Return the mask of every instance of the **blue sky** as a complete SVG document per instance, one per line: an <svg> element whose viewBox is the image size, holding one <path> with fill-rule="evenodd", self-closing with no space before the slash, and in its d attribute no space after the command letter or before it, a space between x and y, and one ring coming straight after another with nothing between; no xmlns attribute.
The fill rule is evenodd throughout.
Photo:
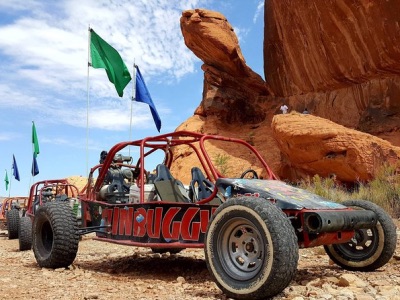
<svg viewBox="0 0 400 300"><path fill-rule="evenodd" d="M3 177L0 186L0 196L27 195L31 184L39 180L62 178L75 175L86 176L89 168L97 164L101 150L107 150L118 142L129 140L130 135L132 83L125 88L123 98L118 97L114 87L108 80L104 69L89 69L89 93L88 88L88 25L119 52L129 69L136 63L140 69L162 121L161 133L171 132L194 113L202 98L203 79L202 62L185 46L179 24L180 17L183 10L201 8L217 11L224 15L234 28L247 64L263 77L263 0L245 0L221 1L199 0L178 1L164 0L113 1L109 0L0 0L0 173ZM131 139L135 140L158 134L148 106L141 103L133 102ZM40 173L32 178L30 173L32 161L31 122L35 122L40 148L38 159ZM11 167L13 153L16 158L21 180L17 182L12 175ZM6 192L4 181L5 169L11 182L11 186ZM87 131L87 116L89 116L89 126Z"/></svg>

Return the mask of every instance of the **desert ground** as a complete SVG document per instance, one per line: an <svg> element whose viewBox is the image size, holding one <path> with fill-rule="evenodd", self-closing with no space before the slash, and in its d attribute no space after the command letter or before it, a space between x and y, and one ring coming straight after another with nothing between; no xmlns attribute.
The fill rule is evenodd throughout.
<svg viewBox="0 0 400 300"><path fill-rule="evenodd" d="M156 299L160 300L197 299L228 299L218 288L209 275L204 258L203 250L199 249L185 250L178 254L153 254L150 249L125 246L94 241L92 235L84 236L80 242L77 257L72 265L66 269L45 269L38 266L32 251L18 251L18 240L9 240L5 231L0 231L0 299ZM398 241L395 254L388 264L374 272L361 273L343 270L331 262L322 247L307 249L301 249L297 275L288 287L273 299L343 299L368 300L372 299L387 300L400 299L400 220L396 220L398 235Z"/></svg>

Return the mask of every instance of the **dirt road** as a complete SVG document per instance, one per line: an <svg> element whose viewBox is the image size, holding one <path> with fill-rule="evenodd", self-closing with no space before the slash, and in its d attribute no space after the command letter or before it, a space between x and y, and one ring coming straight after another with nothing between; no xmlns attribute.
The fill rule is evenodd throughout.
<svg viewBox="0 0 400 300"><path fill-rule="evenodd" d="M77 257L73 265L66 269L42 269L38 267L32 251L18 252L18 240L8 240L3 231L0 237L0 299L157 299L161 300L202 299L227 299L212 281L206 266L202 250L185 250L176 255L162 254L154 254L149 249L123 246L93 241L91 236L85 236L80 243ZM322 247L301 250L298 271L294 281L279 295L273 299L339 299L344 300L348 299L367 300L373 299L386 300L400 299L400 222L397 221L399 239L395 256L387 265L375 272L364 273L347 271L331 264Z"/></svg>

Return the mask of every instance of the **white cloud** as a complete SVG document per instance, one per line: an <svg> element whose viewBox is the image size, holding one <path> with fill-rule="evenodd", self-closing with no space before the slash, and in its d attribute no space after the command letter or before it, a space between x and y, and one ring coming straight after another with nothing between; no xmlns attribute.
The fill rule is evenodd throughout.
<svg viewBox="0 0 400 300"><path fill-rule="evenodd" d="M13 13L19 11L27 11L36 9L41 6L40 1L32 0L3 0L1 1L0 2L0 10L4 10L10 12L8 13Z"/></svg>
<svg viewBox="0 0 400 300"><path fill-rule="evenodd" d="M184 44L179 22L182 10L198 7L209 0L193 0L176 3L168 0L133 1L127 0L114 1L104 0L65 0L54 2L45 1L3 0L0 4L1 14L7 14L12 21L0 26L0 72L9 71L8 76L1 79L0 86L0 107L32 109L42 115L51 114L57 122L79 127L84 126L87 88L88 30L89 25L105 40L119 52L130 70L134 62L139 65L146 82L153 80L162 81L169 83L178 81L184 75L195 71L194 64L199 61ZM93 108L91 125L97 128L112 130L119 130L130 122L125 110L118 107L105 107L100 105ZM90 96L94 102L98 99L116 98L115 88L108 80L103 69L90 69ZM136 126L154 126L147 104L136 111L138 117L134 120ZM131 94L129 85L125 90L125 99ZM170 110L163 110L167 115Z"/></svg>
<svg viewBox="0 0 400 300"><path fill-rule="evenodd" d="M0 132L0 141L8 141L16 137L12 136L14 135L10 133L6 133L2 132L1 134Z"/></svg>
<svg viewBox="0 0 400 300"><path fill-rule="evenodd" d="M250 31L252 29L248 28L244 28L234 27L234 31L238 39L239 43L239 45L243 42Z"/></svg>
<svg viewBox="0 0 400 300"><path fill-rule="evenodd" d="M8 85L0 83L0 108L3 112L6 108L17 109L25 109L40 108L45 106L45 101L44 101L33 96L28 95L19 89L15 88L15 89L10 88Z"/></svg>
<svg viewBox="0 0 400 300"><path fill-rule="evenodd" d="M262 13L263 15L264 3L265 3L264 0L260 1L259 0L255 14L253 18L253 23L256 23L258 18Z"/></svg>

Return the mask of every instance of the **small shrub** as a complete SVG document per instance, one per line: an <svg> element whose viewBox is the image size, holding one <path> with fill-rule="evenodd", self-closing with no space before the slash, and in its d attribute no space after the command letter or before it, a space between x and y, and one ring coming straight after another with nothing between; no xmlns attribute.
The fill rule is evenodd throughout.
<svg viewBox="0 0 400 300"><path fill-rule="evenodd" d="M218 170L221 174L226 175L229 170L230 169L228 164L230 157L227 155L221 154L217 154L217 155L214 160L214 164Z"/></svg>
<svg viewBox="0 0 400 300"><path fill-rule="evenodd" d="M341 202L347 198L348 199L347 193L344 187L338 185L334 177L327 178L323 178L318 175L314 175L311 179L304 180L300 183L300 187L304 189L308 190L320 196L336 202Z"/></svg>
<svg viewBox="0 0 400 300"><path fill-rule="evenodd" d="M357 191L351 195L351 199L363 199L368 200L375 203L383 208L393 216L400 217L400 175L397 170L398 170L399 164L390 165L385 163L377 172L374 179L368 183L360 184L358 191Z"/></svg>
<svg viewBox="0 0 400 300"><path fill-rule="evenodd" d="M358 182L357 189L348 190L342 186L337 184L334 178L322 178L318 175L308 179L301 181L300 186L301 187L327 199L337 202L342 202L351 199L368 200L380 206L392 216L397 218L400 217L400 175L398 172L400 164L389 165L388 163L379 168L377 171L374 179L367 183Z"/></svg>

